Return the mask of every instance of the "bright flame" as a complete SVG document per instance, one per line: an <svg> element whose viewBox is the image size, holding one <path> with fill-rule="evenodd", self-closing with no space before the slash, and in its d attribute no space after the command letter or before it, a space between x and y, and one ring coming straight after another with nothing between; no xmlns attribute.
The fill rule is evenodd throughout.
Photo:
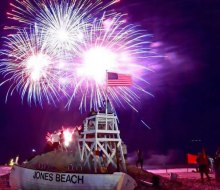
<svg viewBox="0 0 220 190"><path fill-rule="evenodd" d="M14 164L15 163L13 157L11 160L10 158L9 165L9 166L13 166Z"/></svg>
<svg viewBox="0 0 220 190"><path fill-rule="evenodd" d="M39 55L32 55L32 56L28 58L27 63L27 68L28 72L30 75L32 80L35 81L39 81L41 78L42 77L46 75L46 71L47 67L50 63L49 58L47 55L41 54L37 54Z"/></svg>
<svg viewBox="0 0 220 190"><path fill-rule="evenodd" d="M96 82L101 83L105 81L106 74L106 70L110 70L116 67L116 54L114 53L110 50L103 47L94 47L85 52L84 56L83 65L78 72L79 74L88 76L94 79Z"/></svg>
<svg viewBox="0 0 220 190"><path fill-rule="evenodd" d="M53 139L52 134L55 134L59 136L60 139L58 140L61 140L61 134L63 131L63 138L64 140L63 145L66 147L68 147L73 140L73 136L75 129L76 128L61 128L63 129L56 132L51 134L51 133L48 132L46 136L47 143L48 142L53 143Z"/></svg>
<svg viewBox="0 0 220 190"><path fill-rule="evenodd" d="M63 133L64 135L64 144L67 148L69 146L72 141L72 136L74 132L75 131L70 131L69 129L65 129Z"/></svg>

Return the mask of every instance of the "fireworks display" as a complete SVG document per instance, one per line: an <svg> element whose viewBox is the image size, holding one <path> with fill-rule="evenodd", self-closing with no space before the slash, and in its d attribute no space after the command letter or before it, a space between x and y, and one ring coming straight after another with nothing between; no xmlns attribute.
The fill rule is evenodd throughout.
<svg viewBox="0 0 220 190"><path fill-rule="evenodd" d="M61 0L63 1L57 0L21 0L23 1L17 0L15 2L10 4L12 8L11 12L7 12L8 18L25 24L25 26L31 23L36 23L41 29L47 37L48 48L50 48L58 53L63 53L63 51L70 50L74 51L76 47L80 42L83 37L83 30L85 30L87 25L89 25L96 15L100 13L100 11L104 10L108 7L117 2L118 1L113 0L106 4L101 1L103 0ZM17 28L9 26L5 28Z"/></svg>
<svg viewBox="0 0 220 190"><path fill-rule="evenodd" d="M46 141L50 143L50 144L54 144L52 143L56 142L62 143L63 146L68 147L69 147L72 142L74 139L73 140L73 135L77 127L73 128L62 128L62 130L56 131L53 133L47 133L46 137Z"/></svg>
<svg viewBox="0 0 220 190"><path fill-rule="evenodd" d="M2 84L10 82L10 86L7 95L12 95L15 90L21 94L22 100L27 97L29 103L33 102L42 105L45 100L50 104L55 104L63 96L67 97L67 107L73 105L74 99L80 100L79 106L80 110L86 109L88 105L95 108L102 106L106 95L106 71L131 75L133 80L133 87L108 87L108 97L113 104L119 106L128 105L136 110L134 103L140 100L139 93L148 93L145 88L146 81L143 76L148 71L146 58L151 54L149 47L149 35L138 26L127 23L127 16L108 9L119 0L110 1L107 5L100 0L66 0L62 1L56 0L43 0L39 1L33 0L15 0L11 5L12 9L7 13L8 17L16 22L15 26L5 27L7 29L13 29L13 34L8 35L5 39L4 47L1 51L2 60L0 64L0 70L6 80Z"/></svg>
<svg viewBox="0 0 220 190"><path fill-rule="evenodd" d="M59 99L60 93L61 93L57 87L58 82L58 74L59 74L57 66L59 62L59 59L56 54L52 51L48 51L44 35L34 27L28 30L20 30L15 34L9 35L5 40L4 48L0 53L5 57L1 61L1 68L0 70L6 80L2 84L9 81L10 85L7 95L12 95L15 90L19 92L23 100L26 96L29 103L33 102L42 104L42 101L45 100L49 103L55 103L55 99Z"/></svg>
<svg viewBox="0 0 220 190"><path fill-rule="evenodd" d="M73 97L77 97L81 93L81 101L80 108L86 107L86 102L90 96L89 101L90 106L96 108L100 107L105 99L106 88L106 71L128 74L132 76L134 82L132 88L126 87L108 87L108 96L112 102L122 106L124 102L134 108L132 104L140 99L137 93L146 91L138 82L142 81L147 82L140 78L141 73L145 72L149 69L143 65L143 59L147 57L151 51L147 48L149 43L148 39L150 35L145 34L136 26L126 23L126 15L116 14L109 18L104 16L99 20L95 20L89 29L85 33L80 47L76 53L76 57L73 61L73 78L77 85L75 85L72 96L69 101L70 105Z"/></svg>

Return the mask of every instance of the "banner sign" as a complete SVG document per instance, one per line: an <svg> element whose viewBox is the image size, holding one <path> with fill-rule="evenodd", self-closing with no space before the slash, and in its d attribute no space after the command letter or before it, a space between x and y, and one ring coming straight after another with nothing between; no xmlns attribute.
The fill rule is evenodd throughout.
<svg viewBox="0 0 220 190"><path fill-rule="evenodd" d="M35 171L33 177L33 179L37 179L38 181L38 179L47 181L51 181L51 182L53 181L66 183L79 184L84 184L84 176L82 175L69 174L61 173L52 173L37 171Z"/></svg>

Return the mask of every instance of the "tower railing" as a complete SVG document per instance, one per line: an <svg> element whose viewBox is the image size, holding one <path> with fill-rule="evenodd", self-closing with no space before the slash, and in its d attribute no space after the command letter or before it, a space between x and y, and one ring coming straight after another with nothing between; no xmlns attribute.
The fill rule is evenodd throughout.
<svg viewBox="0 0 220 190"><path fill-rule="evenodd" d="M126 171L126 167L125 162L122 146L122 141L120 137L120 132L118 128L117 117L113 114L97 113L97 114L86 118L84 121L84 125L83 130L79 139L79 149L81 162L83 166L96 173L98 172L119 171Z"/></svg>

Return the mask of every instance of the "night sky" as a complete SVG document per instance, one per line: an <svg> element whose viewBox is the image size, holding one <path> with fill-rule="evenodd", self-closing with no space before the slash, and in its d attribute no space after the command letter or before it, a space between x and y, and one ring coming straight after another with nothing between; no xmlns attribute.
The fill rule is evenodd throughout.
<svg viewBox="0 0 220 190"><path fill-rule="evenodd" d="M147 32L153 34L152 43L152 48L163 57L152 60L152 67L155 72L147 73L146 78L150 84L146 86L147 90L152 93L155 97L146 96L142 97L142 102L139 106L139 114L129 109L117 109L120 122L121 136L128 146L128 150L131 154L138 148L143 149L146 160L152 158L152 155L163 155L176 157L172 163L179 163L184 162L186 152L197 153L204 144L208 153L212 156L220 143L220 87L219 83L220 71L220 4L219 0L122 0L116 7L116 10L128 13L129 22L141 25ZM25 101L22 104L20 97L16 93L5 102L5 97L9 86L5 85L0 88L0 164L4 164L12 157L19 155L24 159L31 155L31 151L33 148L40 152L44 146L46 132L56 130L62 125L66 126L80 124L87 113L80 114L77 107L73 107L69 110L64 109L64 103L60 103L57 107L46 105L42 108L34 105L30 106ZM1 29L10 22L6 19L6 13L9 8L9 1L2 0L0 8L0 18L1 36L6 33ZM139 121L143 120L151 127L151 131ZM199 143L192 140L201 140Z"/></svg>

